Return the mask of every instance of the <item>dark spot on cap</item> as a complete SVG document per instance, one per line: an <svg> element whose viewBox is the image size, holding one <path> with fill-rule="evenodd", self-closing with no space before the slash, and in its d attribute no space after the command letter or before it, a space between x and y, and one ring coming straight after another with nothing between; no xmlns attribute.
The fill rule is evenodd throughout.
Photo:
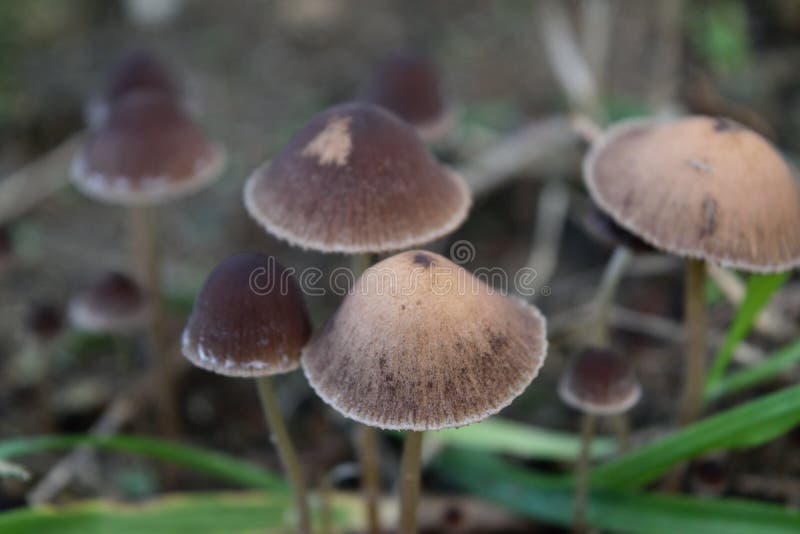
<svg viewBox="0 0 800 534"><path fill-rule="evenodd" d="M496 332L488 331L488 340L491 350L496 354L501 352L507 348L508 344L508 340L505 335L494 333Z"/></svg>
<svg viewBox="0 0 800 534"><path fill-rule="evenodd" d="M705 194L703 198L702 207L704 220L703 223L703 227L701 228L700 237L706 237L712 235L715 231L717 226L716 221L717 203L715 199L708 194Z"/></svg>
<svg viewBox="0 0 800 534"><path fill-rule="evenodd" d="M413 263L427 267L433 263L433 258L427 254L421 253L416 253L413 258Z"/></svg>
<svg viewBox="0 0 800 534"><path fill-rule="evenodd" d="M730 119L722 117L715 118L714 126L714 130L718 132L733 131L738 130L742 128L738 123Z"/></svg>
<svg viewBox="0 0 800 534"><path fill-rule="evenodd" d="M450 505L445 509L444 514L443 520L445 526L452 528L461 526L464 520L464 515L462 511L458 506L454 505Z"/></svg>

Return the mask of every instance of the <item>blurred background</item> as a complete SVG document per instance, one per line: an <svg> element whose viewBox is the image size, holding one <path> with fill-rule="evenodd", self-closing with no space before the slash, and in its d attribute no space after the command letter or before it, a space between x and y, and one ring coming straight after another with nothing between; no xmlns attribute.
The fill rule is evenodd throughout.
<svg viewBox="0 0 800 534"><path fill-rule="evenodd" d="M554 345L540 379L502 415L557 430L575 431L578 417L559 402L554 388L569 350L570 311L591 298L611 249L589 236L581 224L589 204L579 173L586 144L576 117L589 118L601 126L629 116L695 113L729 116L769 137L792 161L798 157L800 114L800 2L792 0L529 1L203 0L11 0L0 2L0 418L0 438L49 433L86 433L140 374L145 357L136 341L75 332L62 317L70 296L106 270L130 271L124 210L82 197L68 182L67 168L76 133L84 129L83 109L88 98L102 87L116 60L131 50L148 49L173 70L194 117L211 138L226 145L230 158L222 179L200 193L166 205L161 213L166 297L175 340L206 274L225 256L240 250L261 250L298 269L314 265L327 271L350 262L349 258L294 249L268 235L245 214L240 197L244 181L254 168L275 155L294 132L320 110L361 95L381 63L395 54L412 52L428 57L438 68L446 101L458 118L451 134L431 148L440 159L462 171L475 192L475 206L463 228L430 248L446 253L456 240L471 241L477 254L467 268L500 266L512 272L528 264L539 271L537 303L549 317ZM680 388L681 261L662 256L637 256L622 286L614 320L614 342L633 359L646 393L632 415L634 428L655 431L672 418ZM182 439L277 467L251 384L182 367L178 383ZM278 393L311 480L339 467L341 487L356 483L346 468L355 457L346 422L315 398L299 372L279 379ZM167 477L162 466L149 460L102 453L52 498L55 502L100 495L132 499L145 498L164 490L219 488L219 481L185 471ZM739 481L732 494L782 502L800 502L800 455L786 455L800 445L797 431L748 453L730 453L726 477ZM154 434L156 407L139 398L114 429ZM33 485L28 482L4 481L0 487L0 509L23 506ZM715 285L709 295L712 328L722 332L735 310ZM777 312L795 325L800 311L800 291L792 281L781 291ZM308 298L314 324L320 324L337 307L338 296ZM44 476L61 455L48 452L25 462L36 478ZM779 346L786 339L756 332L753 342L762 351ZM393 473L398 443L384 441L386 473ZM764 388L770 390L798 378L790 373ZM448 485L432 476L429 486L446 492ZM777 478L788 483L779 489L767 481ZM743 400L734 396L717 407Z"/></svg>

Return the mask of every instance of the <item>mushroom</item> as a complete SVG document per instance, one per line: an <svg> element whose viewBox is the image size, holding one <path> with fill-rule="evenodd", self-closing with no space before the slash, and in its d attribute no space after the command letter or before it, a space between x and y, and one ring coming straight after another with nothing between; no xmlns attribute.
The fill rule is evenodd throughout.
<svg viewBox="0 0 800 534"><path fill-rule="evenodd" d="M596 416L616 416L626 412L637 403L641 395L641 387L629 362L617 353L607 348L588 347L579 352L559 382L558 393L564 403L582 412L581 450L575 473L574 528L580 532L584 527L589 488L590 454Z"/></svg>
<svg viewBox="0 0 800 534"><path fill-rule="evenodd" d="M751 272L762 273L785 271L800 265L800 189L791 169L771 144L758 134L728 119L695 116L663 122L639 120L623 122L609 129L593 145L584 162L584 179L594 202L621 226L658 249L687 258L686 276L685 319L689 333L688 338L685 390L680 419L685 424L695 420L701 410L706 371L706 322L704 295L706 261Z"/></svg>
<svg viewBox="0 0 800 534"><path fill-rule="evenodd" d="M452 110L447 108L442 92L439 74L435 65L425 56L413 53L404 53L395 55L385 60L379 67L364 94L364 100L380 106L392 112L413 126L422 140L426 142L435 142L445 138L452 129L454 121Z"/></svg>
<svg viewBox="0 0 800 534"><path fill-rule="evenodd" d="M134 331L146 325L149 315L149 307L143 291L135 281L123 273L109 272L70 300L68 314L71 321L76 327L91 332L122 334Z"/></svg>
<svg viewBox="0 0 800 534"><path fill-rule="evenodd" d="M73 184L87 196L103 202L129 206L132 218L131 227L134 259L139 265L140 275L152 308L150 337L156 363L160 365L161 431L169 436L177 433L177 422L171 390L172 374L167 363L160 296L160 269L156 238L156 205L201 190L219 176L225 157L221 147L210 142L171 96L158 91L136 90L119 97L110 109L107 119L95 129L89 131L83 147L73 159L71 171Z"/></svg>
<svg viewBox="0 0 800 534"><path fill-rule="evenodd" d="M323 252L338 252L353 254L353 267L357 277L372 261L372 254L422 245L454 231L466 218L471 202L471 195L463 179L452 171L440 165L428 152L411 127L388 111L368 103L349 103L333 107L316 116L293 137L278 156L255 171L248 180L244 190L244 202L250 215L270 233L294 245ZM362 484L366 496L369 532L377 532L379 523L377 506L379 494L377 436L373 429L364 426L361 433Z"/></svg>
<svg viewBox="0 0 800 534"><path fill-rule="evenodd" d="M294 492L299 530L306 534L310 532L310 519L305 484L298 458L281 415L270 376L291 372L300 366L300 350L308 339L311 331L308 315L298 286L291 272L272 258L253 253L239 253L228 258L219 264L209 276L196 299L192 313L182 335L182 353L195 366L225 376L255 378L261 403L275 445Z"/></svg>
<svg viewBox="0 0 800 534"><path fill-rule="evenodd" d="M181 98L181 93L176 82L165 65L154 55L146 50L136 50L123 55L113 67L107 79L103 90L90 98L86 105L85 112L85 119L90 128L100 127L108 116L110 108L122 97L130 93L143 90L160 93L177 101Z"/></svg>
<svg viewBox="0 0 800 534"><path fill-rule="evenodd" d="M371 427L406 431L401 471L401 533L414 532L416 503L419 491L419 467L422 436L425 431L466 425L483 419L501 410L523 391L537 375L546 353L545 320L537 309L516 299L497 294L482 281L443 257L431 252L416 250L397 254L370 267L361 276L354 291L346 297L337 311L313 337L302 353L303 369L312 387L324 401L345 416Z"/></svg>

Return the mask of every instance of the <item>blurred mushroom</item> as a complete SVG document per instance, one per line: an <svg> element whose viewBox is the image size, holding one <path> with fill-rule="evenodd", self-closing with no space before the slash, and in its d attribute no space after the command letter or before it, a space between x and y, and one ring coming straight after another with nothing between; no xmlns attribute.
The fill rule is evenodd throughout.
<svg viewBox="0 0 800 534"><path fill-rule="evenodd" d="M518 300L494 293L485 283L443 257L427 251L409 251L391 257L367 269L358 281L356 290L347 296L338 310L315 335L303 351L303 367L310 384L322 399L343 415L369 426L406 431L400 478L401 490L401 533L414 532L420 477L420 450L424 431L460 426L479 421L501 410L525 389L536 376L546 354L545 321L537 309Z"/></svg>
<svg viewBox="0 0 800 534"><path fill-rule="evenodd" d="M364 100L380 106L390 111L413 126L422 140L429 142L435 142L444 138L452 129L454 121L452 110L448 108L442 92L439 74L435 65L427 57L411 53L396 55L385 60L379 67L364 94Z"/></svg>
<svg viewBox="0 0 800 534"><path fill-rule="evenodd" d="M137 90L121 96L110 109L108 118L97 128L89 132L83 147L74 158L71 171L74 185L86 195L100 201L129 207L132 218L133 257L139 268L140 276L152 309L150 336L156 364L162 366L159 376L163 383L160 389L160 425L162 433L173 436L177 433L177 415L172 394L172 368L166 360L164 324L161 307L161 277L157 241L156 205L196 192L219 177L225 158L224 150L218 145L211 143L172 97L159 91Z"/></svg>
<svg viewBox="0 0 800 534"><path fill-rule="evenodd" d="M126 275L115 272L109 272L72 298L69 305L69 319L78 328L90 332L120 334L129 333L145 326L149 315L149 307L143 291L135 281Z"/></svg>
<svg viewBox="0 0 800 534"><path fill-rule="evenodd" d="M590 452L596 416L611 416L624 413L637 403L641 395L641 387L629 362L611 349L590 347L579 352L559 382L558 393L564 403L582 412L581 452L575 468L575 478L574 527L579 532L585 528L585 515L589 493Z"/></svg>
<svg viewBox="0 0 800 534"><path fill-rule="evenodd" d="M220 263L209 276L199 294L182 337L182 351L185 357L196 366L221 375L235 377L251 377L256 380L261 402L275 445L294 491L300 532L310 533L310 518L302 470L282 417L269 375L292 372L300 366L300 351L310 335L310 323L300 290L290 270L283 267L272 258L253 253L241 253L232 256Z"/></svg>
<svg viewBox="0 0 800 534"><path fill-rule="evenodd" d="M700 414L706 378L705 260L750 272L765 273L784 271L800 265L800 234L794 230L800 226L800 189L791 170L779 153L760 135L728 119L697 116L663 122L638 120L622 122L608 130L592 147L584 161L584 179L594 202L621 226L661 250L687 258L686 285L686 323L689 330L684 398L680 420L686 425Z"/></svg>

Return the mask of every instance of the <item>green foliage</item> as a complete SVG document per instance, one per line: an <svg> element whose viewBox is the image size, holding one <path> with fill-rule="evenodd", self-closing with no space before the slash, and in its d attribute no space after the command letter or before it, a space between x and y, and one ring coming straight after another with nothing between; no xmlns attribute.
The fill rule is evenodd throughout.
<svg viewBox="0 0 800 534"><path fill-rule="evenodd" d="M574 460L578 455L580 447L580 439L575 435L548 430L499 418L490 418L482 422L455 429L450 429L428 433L426 440L446 445L479 451L508 454L523 458L565 461ZM615 449L614 441L607 438L599 438L593 442L592 450L595 457L609 456Z"/></svg>
<svg viewBox="0 0 800 534"><path fill-rule="evenodd" d="M734 351L738 345L749 333L759 314L767 304L774 293L788 280L790 272L765 275L751 275L748 280L745 297L738 309L733 322L726 335L725 341L717 354L708 378L707 389L712 388L722 377L733 356Z"/></svg>
<svg viewBox="0 0 800 534"><path fill-rule="evenodd" d="M709 385L706 392L706 399L709 401L717 399L729 394L734 393L765 382L773 378L782 372L800 363L800 340L789 345L757 364L730 374Z"/></svg>
<svg viewBox="0 0 800 534"><path fill-rule="evenodd" d="M587 522L594 527L613 532L649 534L673 534L677 532L713 534L786 534L800 531L800 514L784 507L736 499L699 499L682 496L665 496L628 492L614 492L606 490L592 493L587 512ZM553 477L526 470L501 459L477 453L451 450L439 457L434 465L448 480L477 495L525 515L552 523L566 526L571 523L573 510L573 489Z"/></svg>
<svg viewBox="0 0 800 534"><path fill-rule="evenodd" d="M138 436L125 436L121 435L106 437L79 435L68 435L64 436L47 436L20 438L0 441L0 459L6 459L45 451L69 449L81 445L90 445L97 448L139 454L169 462L245 486L273 490L286 490L287 486L283 480L265 469L251 463L238 460L230 456L207 449Z"/></svg>
<svg viewBox="0 0 800 534"><path fill-rule="evenodd" d="M690 5L689 14L689 26L691 42L697 51L713 69L722 73L728 73L746 67L750 57L750 47L746 7L742 0L722 0L714 2Z"/></svg>

